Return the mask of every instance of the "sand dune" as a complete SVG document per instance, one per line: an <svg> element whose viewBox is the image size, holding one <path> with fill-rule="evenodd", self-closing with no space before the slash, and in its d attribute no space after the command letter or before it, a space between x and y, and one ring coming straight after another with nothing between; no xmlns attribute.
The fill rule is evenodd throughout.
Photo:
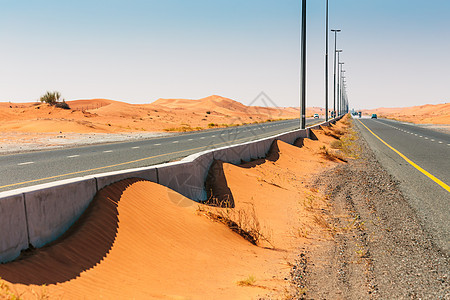
<svg viewBox="0 0 450 300"><path fill-rule="evenodd" d="M26 299L35 299L35 294L65 299L99 298L116 299L130 298L143 299L155 298L166 299L249 299L268 294L278 298L286 294L289 263L295 256L295 249L315 237L326 238L326 234L314 221L314 216L321 213L326 204L318 193L304 186L311 174L340 161L324 156L321 147L335 140L323 130L315 130L316 140L300 139L295 146L278 141L274 143L268 157L238 166L216 161L217 169L224 175L209 186L224 186L233 199L233 208L220 208L197 204L179 195L177 199L183 198L183 203L174 203L171 196L174 192L157 184L137 179L128 179L109 186L100 191L80 220L59 240L43 248L26 253L18 260L0 266L0 275L10 290ZM266 237L254 245L213 218L214 213L226 216L243 227L257 228ZM256 278L247 287L237 283L251 277ZM309 195L315 196L307 204L304 199ZM307 229L308 237L298 233Z"/></svg>
<svg viewBox="0 0 450 300"><path fill-rule="evenodd" d="M269 119L294 118L299 114L291 109L246 106L236 101L219 96L212 96L198 100L176 99L161 99L149 104L131 104L123 102L104 99L81 100L67 101L70 109L62 109L39 103L22 103L18 104L6 103L0 103L0 116L2 120L0 131L7 132L17 131L22 132L74 132L78 133L95 132L106 133L127 132L177 130L184 128L185 130L204 129L210 127L209 124L226 125L238 125L244 123L262 122Z"/></svg>
<svg viewBox="0 0 450 300"><path fill-rule="evenodd" d="M430 104L419 106L408 107L400 108L381 108L369 110L364 110L363 113L369 114L376 113L381 117L393 119L420 124L450 124L450 103L446 103L444 104L430 105Z"/></svg>

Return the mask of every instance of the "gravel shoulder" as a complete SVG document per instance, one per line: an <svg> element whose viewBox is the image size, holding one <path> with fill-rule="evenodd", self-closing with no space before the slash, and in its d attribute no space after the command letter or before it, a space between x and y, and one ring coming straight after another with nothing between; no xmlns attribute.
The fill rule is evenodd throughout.
<svg viewBox="0 0 450 300"><path fill-rule="evenodd" d="M291 272L291 280L297 291L293 297L297 299L450 299L449 275L450 271L449 256L434 245L431 236L422 225L419 218L401 191L399 182L388 173L377 160L371 149L359 133L360 138L355 141L354 147L359 150L359 158L351 160L346 164L339 165L316 177L311 185L326 195L330 202L329 208L322 213L327 217L332 238L315 241L301 249L296 263Z"/></svg>

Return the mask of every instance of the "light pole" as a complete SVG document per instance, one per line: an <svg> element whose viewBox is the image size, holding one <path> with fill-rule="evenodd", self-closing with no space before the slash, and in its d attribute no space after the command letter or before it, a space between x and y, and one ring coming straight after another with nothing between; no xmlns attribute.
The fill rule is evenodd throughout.
<svg viewBox="0 0 450 300"><path fill-rule="evenodd" d="M306 120L305 116L306 112L306 0L302 0L302 17L301 40L301 92L300 115L300 129L305 129L306 125Z"/></svg>
<svg viewBox="0 0 450 300"><path fill-rule="evenodd" d="M340 83L341 89L339 97L339 101L340 105L339 104L340 109L340 113L342 114L344 110L344 106L343 97L345 88L344 85L344 80L345 76L343 75L345 72L346 71L341 68L341 72L340 73L341 79Z"/></svg>
<svg viewBox="0 0 450 300"><path fill-rule="evenodd" d="M328 121L328 47L328 18L328 0L326 0L326 44L325 63L325 121Z"/></svg>
<svg viewBox="0 0 450 300"><path fill-rule="evenodd" d="M335 101L336 107L335 116L336 118L339 112L339 91L340 79L339 75L340 73L339 69L340 65L340 53L344 50L339 50L341 49L335 51L336 54L337 52L337 80L335 79L337 85L336 89L335 94L337 93L337 100L335 95Z"/></svg>
<svg viewBox="0 0 450 300"><path fill-rule="evenodd" d="M341 31L340 29L333 29L330 31L334 32L335 38L335 43L334 60L334 102L333 107L334 117L336 117L336 65L337 61L336 60L337 46L337 33ZM340 51L342 51L341 49Z"/></svg>
<svg viewBox="0 0 450 300"><path fill-rule="evenodd" d="M341 98L341 79L340 77L341 73L340 71L344 62L340 62L339 57L339 52L338 55L338 89L338 113L339 117L341 115L341 111L342 109L340 100Z"/></svg>

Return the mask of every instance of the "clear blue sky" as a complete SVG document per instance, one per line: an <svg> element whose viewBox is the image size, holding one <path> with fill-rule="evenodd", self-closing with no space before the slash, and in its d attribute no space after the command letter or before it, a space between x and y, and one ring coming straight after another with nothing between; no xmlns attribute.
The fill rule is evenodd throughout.
<svg viewBox="0 0 450 300"><path fill-rule="evenodd" d="M237 0L192 1L170 0L115 0L41 1L0 0L0 101L24 102L37 100L46 90L58 90L67 100L97 98L106 98L135 103L148 103L160 98L200 98L216 93L248 104L263 90L278 106L298 106L299 93L300 27L300 0L293 1ZM391 107L450 102L450 0L418 1L414 0L330 0L330 28L339 28L338 47L343 49L342 59L345 63L350 102L357 108ZM325 0L308 0L308 80L307 96L308 106L324 106ZM330 87L332 82L333 35L330 34Z"/></svg>

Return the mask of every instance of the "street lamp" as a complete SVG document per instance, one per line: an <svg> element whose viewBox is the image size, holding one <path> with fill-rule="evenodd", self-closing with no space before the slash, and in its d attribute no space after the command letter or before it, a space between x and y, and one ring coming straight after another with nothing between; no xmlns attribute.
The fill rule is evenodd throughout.
<svg viewBox="0 0 450 300"><path fill-rule="evenodd" d="M339 100L340 106L339 104L340 110L341 115L343 113L345 109L344 108L344 104L343 97L345 89L344 85L344 81L345 77L343 74L345 73L345 70L342 69L342 66L341 69L340 73L341 79L340 83L341 88L339 96Z"/></svg>
<svg viewBox="0 0 450 300"><path fill-rule="evenodd" d="M341 113L341 105L340 101L341 89L341 79L340 77L341 73L340 71L344 62L340 62L339 59L339 52L338 54L338 97L337 101L338 109L338 115L342 114Z"/></svg>
<svg viewBox="0 0 450 300"><path fill-rule="evenodd" d="M326 30L325 28L326 34L326 44L325 63L325 121L328 121L328 47L328 18L329 20L328 13L328 0L326 0Z"/></svg>
<svg viewBox="0 0 450 300"><path fill-rule="evenodd" d="M339 53L336 51L338 51L336 47L337 47L337 33L341 31L340 29L331 29L332 32L334 32L335 43L334 62L334 102L333 107L334 117L336 117L336 62L337 64L336 57L336 53ZM340 51L342 51L341 49Z"/></svg>
<svg viewBox="0 0 450 300"><path fill-rule="evenodd" d="M302 0L302 12L301 45L301 92L300 115L300 129L305 129L306 125L306 117L305 119L306 111L306 0Z"/></svg>

